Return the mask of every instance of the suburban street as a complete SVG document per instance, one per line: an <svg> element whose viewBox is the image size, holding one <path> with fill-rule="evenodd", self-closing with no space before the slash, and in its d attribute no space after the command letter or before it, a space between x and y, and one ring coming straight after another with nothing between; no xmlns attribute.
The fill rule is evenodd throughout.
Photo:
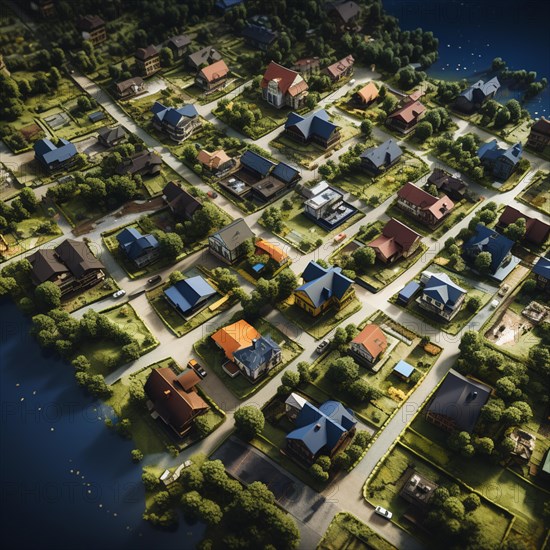
<svg viewBox="0 0 550 550"><path fill-rule="evenodd" d="M438 239L426 237L422 240L428 248L417 263L375 295L356 284L356 295L364 307L343 322L358 324L377 310L381 310L395 321L417 333L428 336L443 349L438 361L378 436L361 462L348 474L331 483L313 509L305 513L302 499L299 505L289 500L282 505L298 520L303 533L302 548L310 548L317 534L319 539L335 513L344 509L352 513L399 548L415 550L422 547L417 540L397 526L374 515L372 507L366 504L362 496L362 488L365 480L457 358L460 335L452 336L407 313L388 302L408 281L421 272L438 253L447 239L456 236L474 216L473 211ZM142 294L131 300L131 304L160 343L158 347L132 363L119 368L105 378L111 384L159 360L171 357L184 366L192 355L193 344L205 335L226 324L241 306L237 305L180 338L169 331ZM273 396L281 382L282 372L276 375L250 399L240 402L226 387L223 380L212 371L200 385L227 414L227 421L212 434L174 458L167 453L148 457L148 462L168 467L180 464L198 451L210 455L233 431L233 412L241 405L255 404L260 406ZM112 117L161 155L164 161L186 181L206 192L211 188L180 161L161 143L137 125L111 97L85 76L74 74L75 82L101 104ZM140 218L143 213L120 216L115 212L96 221L94 228L84 236L90 240L90 246L122 289L128 294L146 287L146 280L131 280L103 245L100 234ZM233 218L243 217L256 235L278 245L292 257L294 273L300 274L310 260L325 259L335 250L333 242L325 242L318 250L302 255L258 224L261 211L247 216L220 194L214 202ZM287 369L294 370L298 361L313 361L318 342L274 309L266 316L267 320L303 347L304 351ZM500 194L497 189L487 189L464 178L472 191L500 205L515 205L515 196L528 186L533 176L543 163L537 156L525 153L532 166L531 171L513 190ZM386 210L393 200L393 195L374 209L346 193L346 200L365 213L365 217L346 229L347 236L355 235L360 226L379 220L388 221ZM166 279L173 270L184 271L197 264L212 268L222 264L205 249L189 256L177 264L158 272ZM247 142L252 142L210 114L217 102L198 107L200 114L229 135L234 135ZM292 165L277 149L268 144L280 132L279 128L254 142L276 158ZM433 168L444 166L441 162L408 140L406 146ZM463 330L478 330L492 312L488 303ZM485 141L495 137L455 117L458 128L456 136L475 130ZM74 313L78 318L88 309L101 310L116 303L109 297ZM354 76L357 85L380 76L365 69L357 69ZM67 237L73 237L71 226L63 219L59 219L63 235L46 246L53 247ZM320 103L332 112L331 103L349 91L349 86L344 86ZM360 136L347 142L329 158L336 159L355 143L362 141ZM375 127L373 135L378 141L393 137L379 127ZM316 178L316 171L301 170L303 182ZM294 478L295 486L306 495L313 491ZM252 285L238 276L242 286L246 291L252 291ZM496 294L498 286L485 285L482 290ZM338 110L339 115L358 125L358 120ZM522 204L520 210L541 217L535 211ZM40 188L36 191L40 197L46 191ZM238 94L247 83L230 94ZM373 430L362 425L360 429Z"/></svg>

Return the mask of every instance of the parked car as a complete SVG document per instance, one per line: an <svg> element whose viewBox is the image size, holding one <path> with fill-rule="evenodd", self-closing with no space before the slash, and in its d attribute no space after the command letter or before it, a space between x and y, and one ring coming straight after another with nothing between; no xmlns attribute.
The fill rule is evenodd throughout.
<svg viewBox="0 0 550 550"><path fill-rule="evenodd" d="M393 514L392 513L381 506L376 506L375 510L375 513L387 519L391 519Z"/></svg>
<svg viewBox="0 0 550 550"><path fill-rule="evenodd" d="M148 279L148 284L152 284L151 285L161 281L162 280L162 276L159 274Z"/></svg>
<svg viewBox="0 0 550 550"><path fill-rule="evenodd" d="M319 344L316 349L317 354L321 354L326 348L330 343L331 342L327 339L323 339Z"/></svg>
<svg viewBox="0 0 550 550"><path fill-rule="evenodd" d="M207 194L207 196L213 199L217 198L218 196L218 194L214 191L208 191Z"/></svg>
<svg viewBox="0 0 550 550"><path fill-rule="evenodd" d="M340 242L346 238L346 233L341 233L334 237L334 242L336 243Z"/></svg>
<svg viewBox="0 0 550 550"><path fill-rule="evenodd" d="M498 294L500 297L505 296L508 292L510 288L508 284L505 284L499 289Z"/></svg>
<svg viewBox="0 0 550 550"><path fill-rule="evenodd" d="M203 378L207 376L207 372L206 371L196 360L192 359L188 362L187 366L188 368L192 368L201 378Z"/></svg>
<svg viewBox="0 0 550 550"><path fill-rule="evenodd" d="M499 305L499 300L496 300L496 299L492 301L490 305L492 309L496 309Z"/></svg>
<svg viewBox="0 0 550 550"><path fill-rule="evenodd" d="M115 299L119 298L125 295L126 293L126 291L122 289L119 290L113 293L112 297Z"/></svg>
<svg viewBox="0 0 550 550"><path fill-rule="evenodd" d="M349 86L353 86L355 84L356 80L357 79L351 79L348 83Z"/></svg>

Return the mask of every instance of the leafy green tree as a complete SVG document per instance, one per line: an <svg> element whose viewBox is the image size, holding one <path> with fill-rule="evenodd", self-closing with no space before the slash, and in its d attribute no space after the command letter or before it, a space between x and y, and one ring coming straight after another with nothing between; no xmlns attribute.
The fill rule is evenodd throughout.
<svg viewBox="0 0 550 550"><path fill-rule="evenodd" d="M482 303L481 300L478 296L472 296L468 299L467 306L468 310L473 313L474 313L480 309Z"/></svg>
<svg viewBox="0 0 550 550"><path fill-rule="evenodd" d="M132 461L136 463L141 461L144 457L144 456L141 450L137 449L133 449L131 452Z"/></svg>
<svg viewBox="0 0 550 550"><path fill-rule="evenodd" d="M348 387L359 377L359 369L354 360L350 357L341 357L336 359L328 369L326 375L329 381L342 388Z"/></svg>
<svg viewBox="0 0 550 550"><path fill-rule="evenodd" d="M61 303L61 291L57 285L49 280L35 287L35 297L38 307L43 310L48 310L59 307Z"/></svg>
<svg viewBox="0 0 550 550"><path fill-rule="evenodd" d="M354 261L356 266L359 270L364 271L375 263L376 257L374 250L370 247L362 247L355 250L352 255Z"/></svg>
<svg viewBox="0 0 550 550"><path fill-rule="evenodd" d="M504 105L508 111L510 116L510 122L515 123L520 119L522 110L520 103L515 99L511 99Z"/></svg>
<svg viewBox="0 0 550 550"><path fill-rule="evenodd" d="M519 218L515 222L510 224L505 228L504 232L505 236L512 240L517 242L523 239L525 235L526 231L526 222L525 218Z"/></svg>
<svg viewBox="0 0 550 550"><path fill-rule="evenodd" d="M235 413L234 416L235 425L239 433L246 439L250 439L261 433L264 427L265 421L264 415L258 407L250 405L240 407Z"/></svg>
<svg viewBox="0 0 550 550"><path fill-rule="evenodd" d="M304 361L302 361L298 363L297 368L299 374L300 380L300 384L306 384L310 382L311 382L312 378L310 371L310 364Z"/></svg>
<svg viewBox="0 0 550 550"><path fill-rule="evenodd" d="M316 481L323 482L328 480L329 478L329 473L322 468L319 464L315 463L309 468L309 471L312 476Z"/></svg>
<svg viewBox="0 0 550 550"><path fill-rule="evenodd" d="M415 136L419 141L423 142L432 136L434 131L433 127L431 123L427 121L421 121L416 127L415 132Z"/></svg>
<svg viewBox="0 0 550 550"><path fill-rule="evenodd" d="M481 504L481 500L479 496L475 493L470 493L462 502L464 506L466 512L471 512L478 508Z"/></svg>
<svg viewBox="0 0 550 550"><path fill-rule="evenodd" d="M282 271L277 275L278 290L277 301L282 301L290 297L298 285L297 277L292 270L287 268Z"/></svg>
<svg viewBox="0 0 550 550"><path fill-rule="evenodd" d="M373 127L373 123L369 120L363 120L361 123L360 128L362 133L367 139L371 137L372 135Z"/></svg>
<svg viewBox="0 0 550 550"><path fill-rule="evenodd" d="M178 234L171 232L164 233L163 231L158 234L159 247L162 255L166 257L171 260L176 260L178 256L182 254L184 249L183 243L181 238Z"/></svg>
<svg viewBox="0 0 550 550"><path fill-rule="evenodd" d="M501 419L502 414L503 410L503 406L499 400L490 400L487 404L482 407L481 412L481 417L484 421L492 423L497 422Z"/></svg>
<svg viewBox="0 0 550 550"><path fill-rule="evenodd" d="M490 269L492 261L492 257L491 253L487 251L484 251L479 253L475 259L474 264L477 270L478 270L482 273L487 273Z"/></svg>
<svg viewBox="0 0 550 550"><path fill-rule="evenodd" d="M174 62L174 58L173 53L171 49L167 47L162 47L159 54L161 65L164 67L168 67L172 66Z"/></svg>
<svg viewBox="0 0 550 550"><path fill-rule="evenodd" d="M286 385L292 389L296 388L300 382L300 376L297 372L293 371L285 371L281 379L282 384Z"/></svg>

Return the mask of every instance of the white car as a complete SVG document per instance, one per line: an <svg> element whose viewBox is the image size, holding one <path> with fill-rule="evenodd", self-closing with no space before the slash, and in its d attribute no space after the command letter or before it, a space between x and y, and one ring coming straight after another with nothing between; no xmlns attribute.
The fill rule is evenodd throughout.
<svg viewBox="0 0 550 550"><path fill-rule="evenodd" d="M380 506L376 506L375 510L375 513L389 520L390 518L391 520L393 513Z"/></svg>
<svg viewBox="0 0 550 550"><path fill-rule="evenodd" d="M331 342L327 339L323 339L319 344L316 349L317 354L321 354L330 343Z"/></svg>
<svg viewBox="0 0 550 550"><path fill-rule="evenodd" d="M125 295L126 293L126 291L122 289L121 289L113 293L112 297L115 299L119 298Z"/></svg>

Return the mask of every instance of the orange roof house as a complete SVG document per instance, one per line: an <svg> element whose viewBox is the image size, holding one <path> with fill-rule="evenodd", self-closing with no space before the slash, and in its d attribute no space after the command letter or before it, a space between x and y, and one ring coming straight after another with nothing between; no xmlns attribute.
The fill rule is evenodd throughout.
<svg viewBox="0 0 550 550"><path fill-rule="evenodd" d="M195 80L197 85L208 91L223 85L226 81L229 73L229 69L224 60L219 60L201 69L197 75Z"/></svg>
<svg viewBox="0 0 550 550"><path fill-rule="evenodd" d="M279 247L275 245L264 240L258 240L256 243L256 249L255 253L258 255L266 254L269 255L272 260L279 265L283 265L285 263L289 261L289 256Z"/></svg>
<svg viewBox="0 0 550 550"><path fill-rule="evenodd" d="M378 325L374 324L369 324L350 342L350 352L360 361L366 362L371 365L376 362L388 347L387 339L385 335Z"/></svg>
<svg viewBox="0 0 550 550"><path fill-rule="evenodd" d="M369 82L369 83L358 91L356 93L354 97L357 102L365 105L369 105L379 97L379 90L373 82Z"/></svg>
<svg viewBox="0 0 550 550"><path fill-rule="evenodd" d="M227 155L223 149L212 152L202 149L199 153L197 157L197 161L211 171L216 171L223 170L229 167L232 163L232 158Z"/></svg>
<svg viewBox="0 0 550 550"><path fill-rule="evenodd" d="M353 68L355 60L352 55L349 55L333 64L328 66L324 71L329 77L333 81L337 81L344 77L349 76L353 73Z"/></svg>
<svg viewBox="0 0 550 550"><path fill-rule="evenodd" d="M252 326L244 320L240 320L235 323L222 328L215 332L211 337L214 341L224 352L227 358L232 361L234 352L242 348L246 348L251 346L253 341L261 337L260 333Z"/></svg>

